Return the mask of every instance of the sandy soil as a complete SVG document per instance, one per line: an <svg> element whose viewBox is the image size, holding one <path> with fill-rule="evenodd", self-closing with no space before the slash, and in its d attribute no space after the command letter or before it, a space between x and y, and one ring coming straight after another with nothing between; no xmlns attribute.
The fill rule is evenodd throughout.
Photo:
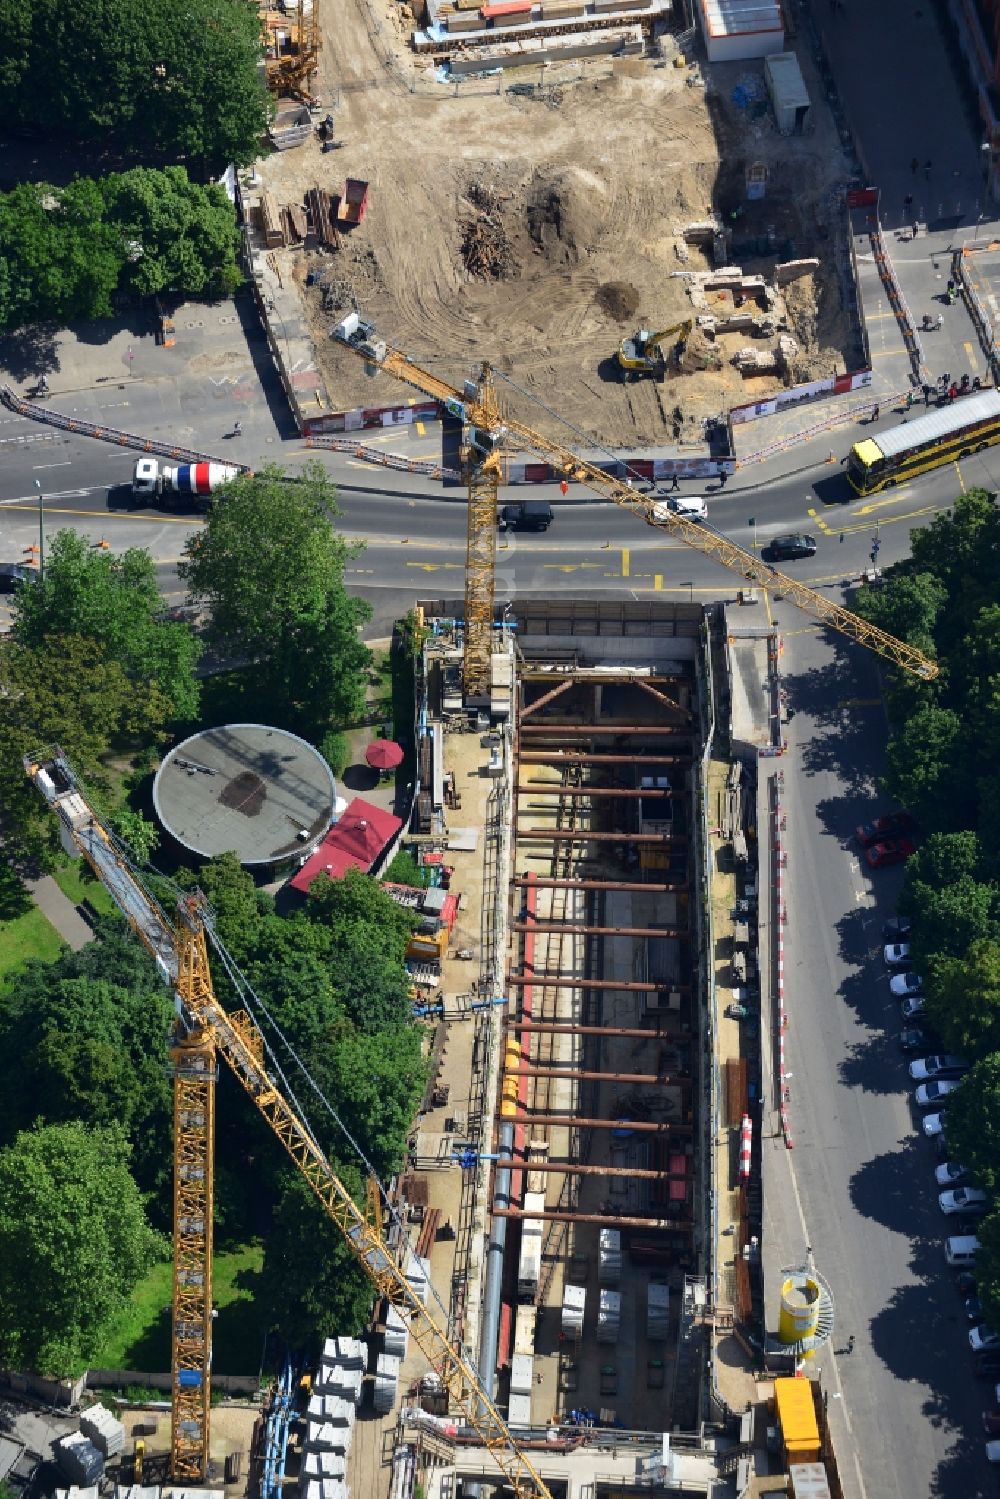
<svg viewBox="0 0 1000 1499"><path fill-rule="evenodd" d="M681 271L707 268L698 251L678 255L678 232L684 224L741 205L736 241L770 233L779 253L743 265L766 274L791 242L797 255L814 254L817 235L829 231L829 186L840 168L829 139L782 140L769 122L732 106L732 89L756 64L712 69L707 92L700 71L637 58L547 69L543 95L511 93L512 82L539 83L540 69L506 75L502 94L495 80L471 80L458 90L432 84L422 61L407 50L400 10L389 0L343 0L325 7L326 34L317 91L325 107L335 103L336 134L345 148L323 156L316 141L263 162L261 175L280 202L295 202L316 182L333 191L347 174L370 179L369 213L338 252L279 250L281 269L299 284L323 373L338 407L404 401L414 394L383 375L374 385L360 361L328 340L337 300L349 309L352 297L388 340L439 374L460 384L486 358L513 383L502 392L521 419L565 440L569 436L538 402L557 408L585 437L618 446L700 439L703 418L779 388L776 378L743 379L727 362L747 336L721 338L722 369L623 384L613 357L620 338L640 324L660 329L691 315ZM794 378L810 378L842 364L845 338L836 276L824 271L795 285L788 318L802 347ZM478 184L496 190L512 268L502 279L475 279L462 262L463 229L475 212L468 195ZM742 206L745 160L774 161L767 200ZM369 30L379 20L394 59L392 72L376 57ZM305 287L306 270L317 271L336 291L324 312L322 287Z"/></svg>

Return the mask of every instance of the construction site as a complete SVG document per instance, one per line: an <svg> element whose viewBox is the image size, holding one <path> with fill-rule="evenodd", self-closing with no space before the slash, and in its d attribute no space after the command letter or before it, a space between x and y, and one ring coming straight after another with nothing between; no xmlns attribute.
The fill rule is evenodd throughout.
<svg viewBox="0 0 1000 1499"><path fill-rule="evenodd" d="M654 442L701 443L706 420L795 384L858 367L858 338L841 203L848 167L830 115L807 103L820 92L815 81L789 125L776 103L778 70L743 50L734 61L710 63L674 8L651 5L638 17L619 7L575 5L572 23L526 4L476 9L432 1L427 13L395 0L350 0L315 17L316 65L296 99L280 100L274 151L242 186L252 245L261 255L264 294L280 291L283 320L293 315L309 330L321 384L309 413L374 405L365 372L329 342L330 324L360 306L416 357L456 378L488 359L508 383L504 398L526 420L535 400L558 391L560 412L586 442L619 448ZM671 331L657 379L627 378L616 351L636 330ZM384 379L376 400L386 406L405 400L405 391ZM612 51L583 58L571 45L580 37ZM534 413L540 427L554 435L555 419ZM522 50L497 62L497 48Z"/></svg>

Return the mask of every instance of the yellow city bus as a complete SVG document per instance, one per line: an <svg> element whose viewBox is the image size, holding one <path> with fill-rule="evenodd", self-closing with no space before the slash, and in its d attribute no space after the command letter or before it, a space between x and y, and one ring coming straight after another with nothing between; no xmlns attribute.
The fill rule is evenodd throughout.
<svg viewBox="0 0 1000 1499"><path fill-rule="evenodd" d="M1000 440L1000 391L989 390L970 396L961 397L942 407L854 444L847 459L847 477L857 494L868 495L951 461L985 449Z"/></svg>

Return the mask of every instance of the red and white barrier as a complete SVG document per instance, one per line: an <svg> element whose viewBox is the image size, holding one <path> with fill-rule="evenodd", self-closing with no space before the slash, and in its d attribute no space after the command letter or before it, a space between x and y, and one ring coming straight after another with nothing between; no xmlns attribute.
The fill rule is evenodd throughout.
<svg viewBox="0 0 1000 1499"><path fill-rule="evenodd" d="M740 1182L745 1182L749 1179L751 1172L752 1140L752 1121L748 1113L742 1116L740 1143L739 1176Z"/></svg>

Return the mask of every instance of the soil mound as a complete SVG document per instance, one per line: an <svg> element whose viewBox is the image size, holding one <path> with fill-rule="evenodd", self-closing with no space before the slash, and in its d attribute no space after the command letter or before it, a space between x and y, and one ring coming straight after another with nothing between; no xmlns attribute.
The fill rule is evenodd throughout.
<svg viewBox="0 0 1000 1499"><path fill-rule="evenodd" d="M625 324L631 322L637 313L640 302L640 293L631 283L617 281L604 283L599 286L595 294L595 301L602 311L619 323Z"/></svg>

